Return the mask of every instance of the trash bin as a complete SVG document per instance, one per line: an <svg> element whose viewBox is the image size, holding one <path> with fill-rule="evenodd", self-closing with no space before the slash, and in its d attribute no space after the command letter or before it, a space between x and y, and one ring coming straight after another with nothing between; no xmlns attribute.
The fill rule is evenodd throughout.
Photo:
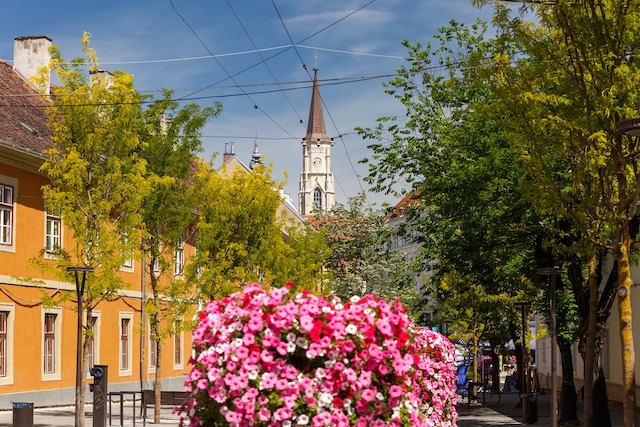
<svg viewBox="0 0 640 427"><path fill-rule="evenodd" d="M29 402L11 402L13 409L13 427L34 427L33 416L33 403Z"/></svg>
<svg viewBox="0 0 640 427"><path fill-rule="evenodd" d="M532 424L536 423L538 419L537 408L537 393L524 393L520 395L522 400L523 408L523 423L528 424Z"/></svg>

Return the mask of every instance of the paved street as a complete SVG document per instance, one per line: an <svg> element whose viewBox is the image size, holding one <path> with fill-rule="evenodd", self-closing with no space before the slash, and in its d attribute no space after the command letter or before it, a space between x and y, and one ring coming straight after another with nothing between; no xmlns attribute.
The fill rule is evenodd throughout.
<svg viewBox="0 0 640 427"><path fill-rule="evenodd" d="M484 408L479 405L468 408L464 405L458 406L459 417L458 422L459 427L511 426L518 426L527 425L523 423L523 413L522 408L517 406L519 398L517 393L506 393L501 396L501 402L493 408ZM537 409L537 422L528 425L542 427L551 427L551 396L548 394L539 395L536 403ZM618 427L623 425L623 414L621 409L615 408L610 408L612 427ZM578 416L582 420L582 401L578 400ZM582 422L578 421L577 423L567 424L559 424L564 427L580 426ZM640 417L636 424L640 426Z"/></svg>
<svg viewBox="0 0 640 427"><path fill-rule="evenodd" d="M502 394L501 402L495 408L484 408L480 406L473 406L469 408L464 405L458 407L459 416L458 427L522 426L522 408L516 407L519 396L515 393ZM74 407L60 407L58 408L34 408L34 427L41 427L74 426ZM550 417L550 395L540 395L537 402L538 421L529 425L541 427L547 427L551 426ZM178 427L178 416L172 413L171 409L167 407L162 409L162 417L160 425ZM132 415L133 409L131 401L125 402L122 426L133 426L134 422ZM12 411L0 411L0 426L12 426ZM622 413L620 409L611 408L612 423L614 427L622 426ZM120 426L119 404L115 403L112 406L112 426ZM149 422L153 420L153 411L149 409L148 418L144 421L136 417L135 426L148 426L159 425ZM87 404L87 427L92 426L92 406ZM582 411L582 402L578 401L579 411ZM135 413L139 416L139 405ZM570 426L580 426L580 422ZM565 423L563 426L570 427Z"/></svg>

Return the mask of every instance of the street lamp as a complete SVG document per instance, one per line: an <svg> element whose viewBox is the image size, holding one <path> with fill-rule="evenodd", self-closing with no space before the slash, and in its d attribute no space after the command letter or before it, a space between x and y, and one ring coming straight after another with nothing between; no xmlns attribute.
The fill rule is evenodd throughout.
<svg viewBox="0 0 640 427"><path fill-rule="evenodd" d="M69 273L73 272L75 279L77 302L77 337L76 360L76 399L75 422L75 427L80 427L84 424L82 421L82 413L84 409L84 400L79 397L83 395L82 390L85 385L85 374L82 370L82 361L83 356L82 351L83 321L83 298L85 287L87 273L95 272L93 268L84 266L73 266L66 268ZM82 273L82 279L78 276Z"/></svg>
<svg viewBox="0 0 640 427"><path fill-rule="evenodd" d="M557 365L556 356L556 294L556 277L566 271L557 266L553 267L545 268L541 268L537 270L538 274L546 276L550 276L550 324L551 346L551 422L552 427L558 427L557 402L556 366Z"/></svg>

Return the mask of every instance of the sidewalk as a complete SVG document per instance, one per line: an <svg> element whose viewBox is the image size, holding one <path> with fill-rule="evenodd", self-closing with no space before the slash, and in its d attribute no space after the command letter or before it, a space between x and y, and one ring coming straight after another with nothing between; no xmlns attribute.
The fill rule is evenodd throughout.
<svg viewBox="0 0 640 427"><path fill-rule="evenodd" d="M34 412L33 427L66 427L73 426L75 421L75 409L72 405L63 407L41 408L34 408ZM179 416L172 413L171 407L163 407L161 411L161 424L153 424L153 409L149 408L146 420L140 419L140 405L139 400L136 405L136 413L135 426L154 426L158 425L178 427L179 423ZM111 424L109 423L108 410L106 414L106 425L119 426L134 426L132 401L125 401L123 408L123 417L122 424L120 424L120 410L119 403L115 402L112 405L112 413ZM13 411L0 411L0 427L13 426ZM85 405L85 426L90 427L93 425L93 408L91 404Z"/></svg>
<svg viewBox="0 0 640 427"><path fill-rule="evenodd" d="M459 405L457 409L459 414L458 427L522 426L522 407L516 407L519 400L518 393L506 393L501 396L501 402L493 408L484 408L480 405L474 406ZM67 407L44 408L34 408L34 427L68 427L74 425L74 407L66 406ZM161 424L153 424L153 410L149 409L146 421L139 418L140 412L139 401L136 406L136 413L135 426L156 425L179 427L179 416L173 413L170 407L163 407L161 413ZM541 427L551 427L550 411L551 400L550 395L538 395L537 406L537 422L529 425ZM122 427L134 425L132 401L124 401ZM612 427L622 426L623 415L621 409L610 408ZM0 411L0 426L13 426L13 411ZM112 426L120 426L120 409L118 403L112 403ZM86 426L89 427L93 425L92 417L93 411L92 405L87 404L85 408L86 418ZM578 400L578 417L582 419L582 401ZM571 424L571 426L580 426L581 422ZM106 425L110 426L107 412Z"/></svg>
<svg viewBox="0 0 640 427"><path fill-rule="evenodd" d="M524 425L522 407L517 407L519 399L518 393L503 393L501 397L500 403L492 408L483 408L481 405L468 407L465 405L458 405L457 409L459 414L458 427L512 426L520 426ZM540 394L537 399L537 422L528 425L543 427L551 427L551 396L548 394ZM611 422L613 427L618 427L623 425L623 413L621 409L610 407ZM577 408L579 421L571 424L560 424L560 426L580 426L582 418L583 402L578 399ZM640 426L640 420L635 424Z"/></svg>

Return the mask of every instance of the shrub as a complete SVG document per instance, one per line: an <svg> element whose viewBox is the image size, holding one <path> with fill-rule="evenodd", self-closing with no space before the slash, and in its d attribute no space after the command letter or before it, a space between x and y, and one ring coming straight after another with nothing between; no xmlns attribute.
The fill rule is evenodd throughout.
<svg viewBox="0 0 640 427"><path fill-rule="evenodd" d="M342 305L338 300L315 296L306 291L293 294L286 288L264 290L259 284L251 284L238 293L210 302L200 315L200 321L193 334L195 355L191 362L193 367L185 383L189 398L181 410L181 426L188 420L190 426L387 426L455 426L455 374L453 345L441 335L415 326L399 302L387 302L372 295L360 299L356 297Z"/></svg>

